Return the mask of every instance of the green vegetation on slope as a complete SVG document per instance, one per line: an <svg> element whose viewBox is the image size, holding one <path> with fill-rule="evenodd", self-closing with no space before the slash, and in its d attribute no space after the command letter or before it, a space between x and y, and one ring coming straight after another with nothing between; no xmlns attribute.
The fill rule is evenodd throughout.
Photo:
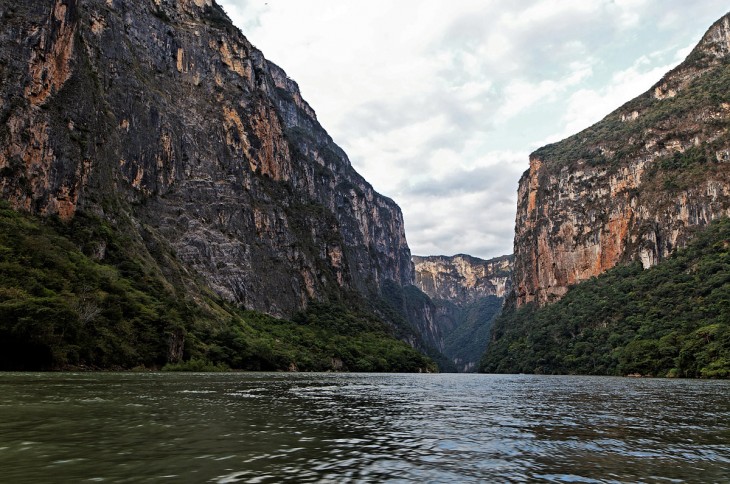
<svg viewBox="0 0 730 484"><path fill-rule="evenodd" d="M290 321L232 307L183 277L171 251L158 243L144 243L100 220L79 214L70 224L14 212L5 202L0 202L0 370L27 370L72 368L125 369L137 367L159 368L166 364L171 369L213 369L282 370L416 371L435 368L429 359L393 337L390 329L373 316L354 307L316 304ZM192 299L190 286L199 290Z"/></svg>
<svg viewBox="0 0 730 484"><path fill-rule="evenodd" d="M687 247L655 267L644 271L639 263L618 267L572 288L560 301L542 308L528 305L515 311L506 311L495 323L491 342L481 364L482 372L512 373L640 375L717 378L730 378L730 220L724 219L713 223Z"/></svg>
<svg viewBox="0 0 730 484"><path fill-rule="evenodd" d="M204 343L202 351L192 355L194 359L218 363L237 369L254 370L270 370L293 369L301 371L326 371L331 370L381 372L400 372L435 371L436 367L428 358L406 344L393 338L381 321L366 313L336 305L313 303L306 312L298 313L292 321L281 319L250 311L241 311L231 318L225 327L212 332L201 331L199 337Z"/></svg>
<svg viewBox="0 0 730 484"><path fill-rule="evenodd" d="M637 97L592 126L562 141L545 146L535 151L534 155L550 162L549 169L555 174L566 166L574 168L580 159L592 166L604 166L610 170L620 166L626 160L648 155L654 150L662 147L646 148L647 139L659 137L660 142L670 139L687 143L703 131L717 131L710 141L694 149L692 160L686 159L679 163L664 163L661 169L692 168L701 165L703 170L724 170L715 155L717 151L728 146L730 138L725 117L714 118L710 113L723 111L722 104L730 102L730 59L725 59L720 65L700 75L673 97L658 100L651 91ZM632 121L623 121L622 116L639 113L639 117Z"/></svg>
<svg viewBox="0 0 730 484"><path fill-rule="evenodd" d="M413 340L415 346L432 359L436 364L440 372L457 372L457 366L434 346L425 340L424 336L429 333L429 322L426 314L435 312L435 308L430 298L418 288L413 285L402 287L392 281L385 281L380 295L372 299L373 311L382 315L385 320L390 321L392 326L398 329L397 337L402 339Z"/></svg>
<svg viewBox="0 0 730 484"><path fill-rule="evenodd" d="M441 301L440 304L453 306L454 318L458 323L457 327L445 339L443 353L453 361L459 361L461 368L473 361L474 365L469 371L475 371L480 358L489 339L493 321L502 308L503 299L496 296L488 296L466 305L462 308L455 307L453 303Z"/></svg>

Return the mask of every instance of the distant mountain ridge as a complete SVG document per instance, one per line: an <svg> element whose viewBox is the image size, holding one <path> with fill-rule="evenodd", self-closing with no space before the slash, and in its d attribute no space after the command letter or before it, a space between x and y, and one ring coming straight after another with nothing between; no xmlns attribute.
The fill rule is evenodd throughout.
<svg viewBox="0 0 730 484"><path fill-rule="evenodd" d="M504 298L511 288L511 276L513 257L509 255L486 260L464 254L458 254L454 256L413 256L416 276L416 285L431 298L446 300L458 304L464 304L476 301L479 298L491 295Z"/></svg>
<svg viewBox="0 0 730 484"><path fill-rule="evenodd" d="M511 255L486 260L463 254L452 256L413 256L416 276L416 286L431 298L434 307L430 312L437 339L434 344L441 350L444 355L450 358L459 371L466 372L475 371L478 362L487 345L492 321L500 311L505 297L511 289L511 276L513 259Z"/></svg>

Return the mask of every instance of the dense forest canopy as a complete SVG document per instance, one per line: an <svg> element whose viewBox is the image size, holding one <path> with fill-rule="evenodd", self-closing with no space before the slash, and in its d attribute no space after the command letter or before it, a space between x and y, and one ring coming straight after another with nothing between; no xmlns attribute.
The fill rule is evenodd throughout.
<svg viewBox="0 0 730 484"><path fill-rule="evenodd" d="M655 267L646 270L638 263L617 267L597 277L571 288L565 297L556 303L540 308L531 304L518 310L505 311L495 323L491 342L480 367L483 372L509 373L590 374L723 378L730 377L730 219L726 218L715 222L699 234L692 243Z"/></svg>

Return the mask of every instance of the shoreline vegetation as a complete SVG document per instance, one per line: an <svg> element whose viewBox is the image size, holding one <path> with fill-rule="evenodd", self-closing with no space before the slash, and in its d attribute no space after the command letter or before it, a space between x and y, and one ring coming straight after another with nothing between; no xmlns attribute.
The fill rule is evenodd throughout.
<svg viewBox="0 0 730 484"><path fill-rule="evenodd" d="M180 278L172 253L150 255L144 243L126 237L123 230L81 213L67 224L53 217L43 218L15 211L5 202L0 202L0 370L54 370L68 368L108 369L165 368L172 370L260 370L413 372L438 370L432 360L396 338L396 330L365 310L340 303L314 303L288 320L237 308L203 289L190 295L190 281ZM161 259L168 265L162 269L156 261Z"/></svg>
<svg viewBox="0 0 730 484"><path fill-rule="evenodd" d="M394 329L366 311L340 304L311 303L309 308L288 320L236 308L208 294L202 294L203 305L184 296L184 288L173 285L147 257L129 257L141 248L104 222L81 215L69 223L19 213L0 201L0 370L24 371L159 371L438 372L434 361L396 338ZM618 267L571 289L564 299L543 308L529 306L504 312L494 324L492 340L480 366L480 372L605 375L639 377L729 378L730 370L730 219L721 219L699 233L694 242L654 268L644 270L636 263Z"/></svg>
<svg viewBox="0 0 730 484"><path fill-rule="evenodd" d="M560 301L539 308L531 304L504 312L495 322L491 342L480 366L480 371L490 373L570 374L661 377L714 378L730 378L730 219L724 218L712 223L698 234L688 246L654 267L644 270L639 262L616 267L599 276L572 287Z"/></svg>

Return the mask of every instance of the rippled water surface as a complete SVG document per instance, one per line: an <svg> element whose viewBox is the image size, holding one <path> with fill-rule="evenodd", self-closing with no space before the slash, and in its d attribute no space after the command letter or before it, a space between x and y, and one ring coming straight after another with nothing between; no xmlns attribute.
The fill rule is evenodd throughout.
<svg viewBox="0 0 730 484"><path fill-rule="evenodd" d="M32 374L0 373L0 482L16 483L57 482L380 482L730 482L730 382L571 377L468 375L287 374L230 373L226 374Z"/></svg>

